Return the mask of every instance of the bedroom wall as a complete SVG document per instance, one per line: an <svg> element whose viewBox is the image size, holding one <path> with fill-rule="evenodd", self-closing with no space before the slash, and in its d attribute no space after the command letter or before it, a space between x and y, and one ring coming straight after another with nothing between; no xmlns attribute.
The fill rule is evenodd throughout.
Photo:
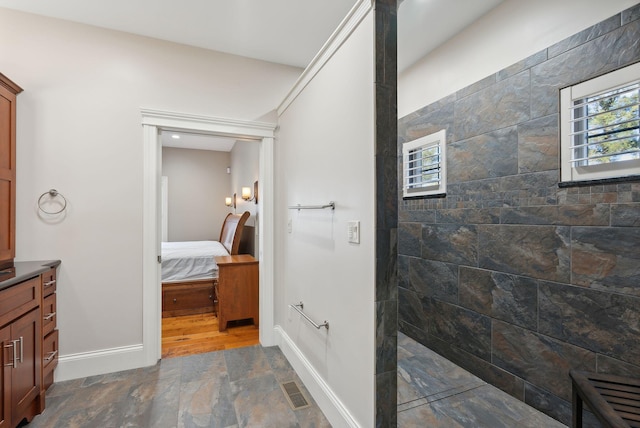
<svg viewBox="0 0 640 428"><path fill-rule="evenodd" d="M505 391L569 425L571 418L571 384L568 373L572 369L639 377L638 346L640 339L640 292L638 287L640 232L640 184L636 182L586 185L560 189L558 185L558 89L640 60L640 5L613 16L601 16L601 21L411 113L399 119L399 151L402 143L441 129L447 129L447 195L443 198L401 200L399 212L399 329Z"/></svg>
<svg viewBox="0 0 640 428"><path fill-rule="evenodd" d="M276 292L275 309L277 329L281 336L281 347L301 373L313 372L311 385L325 384L359 427L374 427L375 295L375 196L373 183L375 174L374 149L374 69L373 13L369 12L361 24L280 116L275 148ZM330 330L316 329L287 305L304 302L304 311L318 322L329 320ZM347 243L347 222L351 220L360 220L360 244ZM289 205L322 205L335 200L336 210L288 210ZM347 426L344 419L337 418L326 403L322 400L321 407L334 426Z"/></svg>
<svg viewBox="0 0 640 428"><path fill-rule="evenodd" d="M241 197L241 191L242 187L251 187L253 196L253 183L258 180L259 174L260 148L260 143L251 141L237 141L234 145L230 154L231 162L231 182L229 194L237 193L237 204L236 213L247 211L251 212L246 224L254 227L254 256L257 256L259 246L258 233L258 205L253 201L244 201Z"/></svg>
<svg viewBox="0 0 640 428"><path fill-rule="evenodd" d="M224 203L231 181L230 175L227 171L231 157L229 152L225 152L164 147L162 151L162 175L168 177L168 241L214 240L218 240L221 227L225 218L228 213L228 209Z"/></svg>
<svg viewBox="0 0 640 428"><path fill-rule="evenodd" d="M148 108L211 116L253 120L265 117L276 108L301 73L300 69L205 50L0 8L0 71L25 88L18 98L17 149L17 260L60 258L58 301L61 358L58 376L71 376L64 368L97 356L137 349L142 342L142 262L143 138L140 108ZM51 188L57 188L69 202L65 217L44 220L38 216L36 202L39 195ZM125 356L119 359L125 367L130 362Z"/></svg>

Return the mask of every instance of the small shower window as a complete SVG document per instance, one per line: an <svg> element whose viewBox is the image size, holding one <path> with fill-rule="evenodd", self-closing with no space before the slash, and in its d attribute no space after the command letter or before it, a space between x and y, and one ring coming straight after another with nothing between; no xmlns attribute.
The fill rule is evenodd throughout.
<svg viewBox="0 0 640 428"><path fill-rule="evenodd" d="M561 182L571 182L627 177L640 174L640 62L601 76L561 90Z"/></svg>
<svg viewBox="0 0 640 428"><path fill-rule="evenodd" d="M442 130L437 132L403 144L403 197L407 198L423 196L446 194L446 131Z"/></svg>

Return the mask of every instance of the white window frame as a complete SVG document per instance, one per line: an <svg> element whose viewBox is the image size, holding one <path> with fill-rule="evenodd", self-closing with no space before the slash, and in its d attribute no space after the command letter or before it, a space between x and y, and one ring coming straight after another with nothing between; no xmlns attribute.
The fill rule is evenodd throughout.
<svg viewBox="0 0 640 428"><path fill-rule="evenodd" d="M403 197L407 198L445 194L446 190L446 132L444 129L434 133L403 144L402 153L402 178ZM439 176L437 180L433 182L423 183L420 178L416 177L415 171L410 171L409 156L417 150L429 149L433 147L438 147L438 159L435 169L439 170Z"/></svg>
<svg viewBox="0 0 640 428"><path fill-rule="evenodd" d="M560 90L560 176L561 182L575 182L612 179L633 176L640 174L640 159L626 160L587 166L577 166L576 162L572 160L572 130L573 108L574 101L629 85L640 80L640 62L575 85Z"/></svg>

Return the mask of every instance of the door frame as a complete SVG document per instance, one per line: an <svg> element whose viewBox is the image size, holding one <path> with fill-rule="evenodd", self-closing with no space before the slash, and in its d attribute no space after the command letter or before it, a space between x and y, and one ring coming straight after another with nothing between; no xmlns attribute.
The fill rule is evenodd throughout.
<svg viewBox="0 0 640 428"><path fill-rule="evenodd" d="M260 143L260 163L259 180L261 189L258 204L258 223L259 243L258 247L259 271L259 307L260 343L264 346L272 346L276 344L274 329L274 156L274 135L277 124L270 123L237 120L141 108L143 132L143 240L142 262L143 268L143 306L143 345L145 356L145 362L149 365L155 364L161 357L161 287L160 262L161 222L159 218L161 198L161 142L159 137L160 131L167 130L201 132L219 136L256 141Z"/></svg>

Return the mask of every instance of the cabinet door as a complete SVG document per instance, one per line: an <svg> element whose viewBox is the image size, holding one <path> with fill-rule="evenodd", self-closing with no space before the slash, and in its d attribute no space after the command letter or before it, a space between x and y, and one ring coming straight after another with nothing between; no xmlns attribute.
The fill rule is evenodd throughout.
<svg viewBox="0 0 640 428"><path fill-rule="evenodd" d="M25 416L27 411L40 392L41 368L41 313L39 308L28 313L11 324L11 331L12 339L19 342L17 353L19 359L11 375L11 391L14 426Z"/></svg>
<svg viewBox="0 0 640 428"><path fill-rule="evenodd" d="M14 354L13 353L13 345L11 341L11 331L10 326L0 329L0 346L2 346L0 362L2 366L0 370L0 427L7 427L11 426L11 398L10 387L11 373Z"/></svg>
<svg viewBox="0 0 640 428"><path fill-rule="evenodd" d="M15 95L1 85L0 86L0 207L0 265L3 261L12 260L15 256L15 180L16 176L15 163L16 159L15 154Z"/></svg>

